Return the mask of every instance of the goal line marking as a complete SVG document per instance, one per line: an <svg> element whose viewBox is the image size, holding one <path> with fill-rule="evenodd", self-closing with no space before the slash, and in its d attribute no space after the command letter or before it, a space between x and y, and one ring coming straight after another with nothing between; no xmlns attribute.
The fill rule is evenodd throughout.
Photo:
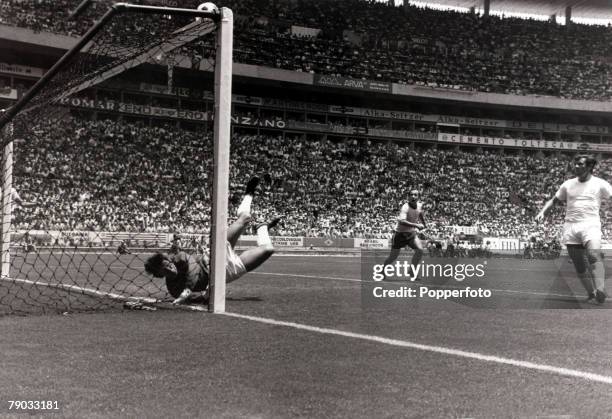
<svg viewBox="0 0 612 419"><path fill-rule="evenodd" d="M145 297L119 294L70 284L53 283L42 281L35 281L26 279L1 276L0 281L11 283L24 284L34 286L46 287L52 289L56 289L99 298L107 298L116 301L126 303L133 303L144 304L158 308L170 308L191 311L208 311L206 307L198 305L174 305L166 301L150 297Z"/></svg>
<svg viewBox="0 0 612 419"><path fill-rule="evenodd" d="M519 368L543 372L595 382L607 384L612 384L612 377L593 373L515 359L460 350L438 346L421 344L413 342L345 331L302 324L228 312L222 313L222 315L230 317L252 321L275 326L287 327L300 330L322 334L362 340L372 342L393 346L418 350L480 361L512 366Z"/></svg>

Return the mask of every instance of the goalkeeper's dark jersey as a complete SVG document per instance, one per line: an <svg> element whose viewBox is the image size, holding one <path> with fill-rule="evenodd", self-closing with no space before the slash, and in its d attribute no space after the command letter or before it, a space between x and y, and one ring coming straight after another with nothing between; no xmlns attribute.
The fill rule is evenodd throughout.
<svg viewBox="0 0 612 419"><path fill-rule="evenodd" d="M205 256L198 255L194 256L181 251L174 254L170 254L170 258L177 268L177 275L173 278L166 277L166 284L168 292L176 299L186 287L193 291L205 291L209 281L209 274L208 261Z"/></svg>

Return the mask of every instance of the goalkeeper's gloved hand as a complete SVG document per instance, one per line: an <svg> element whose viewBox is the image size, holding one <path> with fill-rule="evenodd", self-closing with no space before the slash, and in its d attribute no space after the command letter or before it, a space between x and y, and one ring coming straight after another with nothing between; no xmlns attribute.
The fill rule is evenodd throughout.
<svg viewBox="0 0 612 419"><path fill-rule="evenodd" d="M182 304L188 299L192 292L190 289L186 288L185 288L178 298L177 298L171 303L174 304Z"/></svg>

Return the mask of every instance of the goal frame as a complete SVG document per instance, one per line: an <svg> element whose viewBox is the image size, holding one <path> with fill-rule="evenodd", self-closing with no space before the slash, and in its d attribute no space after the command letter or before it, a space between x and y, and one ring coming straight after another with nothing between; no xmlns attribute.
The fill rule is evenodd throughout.
<svg viewBox="0 0 612 419"><path fill-rule="evenodd" d="M94 37L117 13L140 13L189 16L210 19L217 24L217 38L214 83L215 94L214 115L213 191L212 198L210 257L210 292L209 311L215 313L225 313L226 275L225 267L228 212L231 125L232 66L233 60L233 14L230 8L222 7L216 12L183 8L137 5L126 3L116 3L54 64L15 104L0 114L0 134L6 126L9 134L0 141L0 146L5 150L2 165L4 172L1 198L3 205L1 227L2 247L1 264L1 278L8 280L10 264L10 240L12 207L11 203L13 138L10 133L12 120L62 69L75 55L82 51Z"/></svg>

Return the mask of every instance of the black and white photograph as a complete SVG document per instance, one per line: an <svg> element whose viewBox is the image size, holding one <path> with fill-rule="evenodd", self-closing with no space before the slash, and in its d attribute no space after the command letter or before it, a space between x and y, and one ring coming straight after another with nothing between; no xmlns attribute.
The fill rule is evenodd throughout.
<svg viewBox="0 0 612 419"><path fill-rule="evenodd" d="M612 419L612 195L612 3L607 0L215 0L0 0L0 278L0 418L235 418Z"/></svg>

